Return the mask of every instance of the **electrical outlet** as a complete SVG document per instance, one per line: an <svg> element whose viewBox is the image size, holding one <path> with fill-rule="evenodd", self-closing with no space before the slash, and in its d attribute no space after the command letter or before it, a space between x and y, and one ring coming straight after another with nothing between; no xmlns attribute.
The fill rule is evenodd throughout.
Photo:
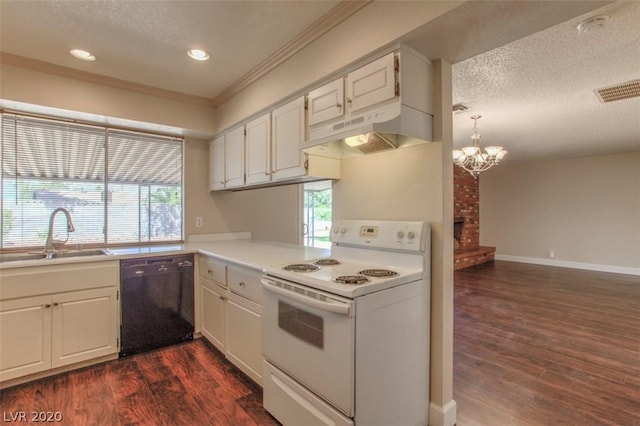
<svg viewBox="0 0 640 426"><path fill-rule="evenodd" d="M203 227L203 218L201 217L196 217L196 227L201 228L199 227Z"/></svg>
<svg viewBox="0 0 640 426"><path fill-rule="evenodd" d="M557 256L556 255L555 251L551 250L548 254L549 258L553 259Z"/></svg>

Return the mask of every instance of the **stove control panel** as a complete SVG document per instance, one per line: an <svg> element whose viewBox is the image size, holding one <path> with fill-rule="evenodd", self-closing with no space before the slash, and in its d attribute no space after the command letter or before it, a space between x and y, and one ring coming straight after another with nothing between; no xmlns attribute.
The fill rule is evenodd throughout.
<svg viewBox="0 0 640 426"><path fill-rule="evenodd" d="M428 223L418 221L384 221L362 220L336 220L331 231L331 241L336 244L341 245L357 246L418 252L424 251L430 232Z"/></svg>
<svg viewBox="0 0 640 426"><path fill-rule="evenodd" d="M379 229L377 226L366 226L366 225L360 227L360 238L365 239L375 239L378 237L378 233Z"/></svg>

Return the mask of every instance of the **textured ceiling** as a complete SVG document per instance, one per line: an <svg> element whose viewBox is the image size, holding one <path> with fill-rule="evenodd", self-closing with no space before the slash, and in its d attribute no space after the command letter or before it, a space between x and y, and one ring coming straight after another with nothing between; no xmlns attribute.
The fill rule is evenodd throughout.
<svg viewBox="0 0 640 426"><path fill-rule="evenodd" d="M628 99L602 104L593 92L594 89L634 80L640 79L640 2L622 2L605 7L460 62L453 66L453 103L463 103L471 109L454 114L454 146L459 147L469 145L473 121L469 118L476 113L483 117L477 122L482 138L481 146L502 145L510 152L505 161L522 161L640 151L640 98ZM600 14L607 14L610 18L606 26L583 33L577 32L577 25L585 19Z"/></svg>
<svg viewBox="0 0 640 426"><path fill-rule="evenodd" d="M431 58L444 58L453 64L453 101L467 104L471 109L454 115L454 146L460 147L469 143L472 124L471 115L480 114L479 126L482 146L503 145L509 152L505 162L580 156L640 150L640 106L638 98L601 104L593 93L593 89L640 78L640 2L564 1L471 1L462 3L450 12L407 34L402 41ZM224 98L225 91L259 68L275 54L313 26L325 28L354 12L338 0L257 1L171 0L140 1L126 0L74 1L67 0L43 1L0 0L0 50L6 53L85 72L199 97L205 100ZM608 26L580 35L575 28L579 22L598 13L610 14ZM212 60L202 63L188 59L185 51L193 46L211 52ZM67 53L73 47L92 51L99 58L93 63L78 61Z"/></svg>
<svg viewBox="0 0 640 426"><path fill-rule="evenodd" d="M1 0L0 5L0 48L4 52L110 77L212 99L283 46L339 3L335 0L309 1L154 1L109 0L93 1L27 1ZM94 62L82 62L67 54L72 47L91 51L98 59ZM186 52L190 48L201 48L211 53L211 61L197 62L187 57Z"/></svg>

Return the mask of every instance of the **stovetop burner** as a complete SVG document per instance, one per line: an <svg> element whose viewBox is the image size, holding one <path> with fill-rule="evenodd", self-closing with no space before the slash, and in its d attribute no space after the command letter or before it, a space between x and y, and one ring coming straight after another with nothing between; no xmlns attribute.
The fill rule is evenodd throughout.
<svg viewBox="0 0 640 426"><path fill-rule="evenodd" d="M372 277L381 278L397 276L398 274L397 272L389 270L383 269L366 269L359 272L360 275L363 275L368 277Z"/></svg>
<svg viewBox="0 0 640 426"><path fill-rule="evenodd" d="M291 264L284 267L282 269L287 271L300 272L308 272L315 271L320 269L320 267L312 264L301 263L299 264Z"/></svg>
<svg viewBox="0 0 640 426"><path fill-rule="evenodd" d="M339 265L341 262L336 259L330 258L326 258L324 259L320 259L315 261L314 264L320 266L326 266L335 265Z"/></svg>
<svg viewBox="0 0 640 426"><path fill-rule="evenodd" d="M334 282L342 284L348 284L357 285L364 284L370 282L370 280L366 277L362 275L342 275L344 276L339 276L333 279Z"/></svg>

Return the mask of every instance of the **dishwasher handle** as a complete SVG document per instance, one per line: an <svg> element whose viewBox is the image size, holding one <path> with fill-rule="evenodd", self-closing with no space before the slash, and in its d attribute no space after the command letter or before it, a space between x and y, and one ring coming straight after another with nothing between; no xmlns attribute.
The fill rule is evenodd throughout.
<svg viewBox="0 0 640 426"><path fill-rule="evenodd" d="M264 289L279 295L322 310L348 316L353 316L352 303L341 301L327 297L315 298L321 295L313 290L303 290L304 293L295 292L282 287L278 281L275 281L268 278L262 278L261 280Z"/></svg>
<svg viewBox="0 0 640 426"><path fill-rule="evenodd" d="M192 270L193 266L193 261L184 257L156 257L121 260L121 275L123 279L135 277L142 277L177 273Z"/></svg>

